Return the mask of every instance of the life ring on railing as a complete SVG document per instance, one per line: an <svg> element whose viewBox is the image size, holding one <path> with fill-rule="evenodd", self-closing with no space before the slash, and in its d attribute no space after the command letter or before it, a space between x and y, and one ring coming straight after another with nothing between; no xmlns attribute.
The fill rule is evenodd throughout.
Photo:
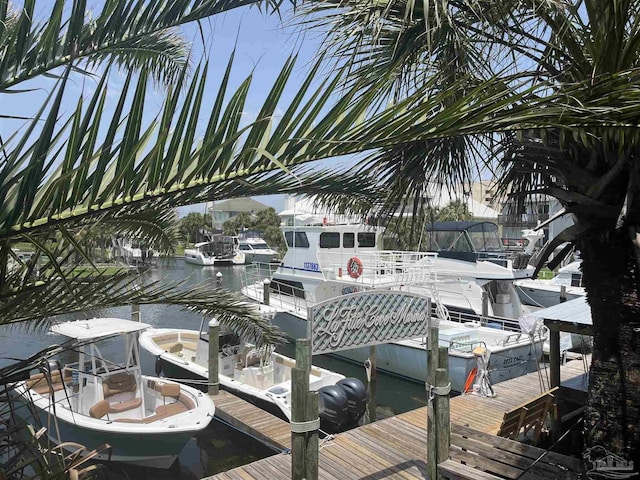
<svg viewBox="0 0 640 480"><path fill-rule="evenodd" d="M467 393L471 391L473 388L473 383L477 374L477 367L474 367L470 372L466 380L463 393Z"/></svg>
<svg viewBox="0 0 640 480"><path fill-rule="evenodd" d="M350 277L356 279L360 277L363 271L363 266L361 261L359 258L354 256L349 259L347 263L347 271Z"/></svg>

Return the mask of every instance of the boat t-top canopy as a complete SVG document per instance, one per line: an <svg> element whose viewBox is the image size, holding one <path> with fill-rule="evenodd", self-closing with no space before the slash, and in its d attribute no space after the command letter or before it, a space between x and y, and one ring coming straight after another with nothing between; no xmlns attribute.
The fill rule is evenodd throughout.
<svg viewBox="0 0 640 480"><path fill-rule="evenodd" d="M145 323L116 318L95 318L88 320L81 320L65 322L52 326L50 330L54 333L60 334L75 339L80 340L97 339L110 336L135 332L145 330L151 326Z"/></svg>

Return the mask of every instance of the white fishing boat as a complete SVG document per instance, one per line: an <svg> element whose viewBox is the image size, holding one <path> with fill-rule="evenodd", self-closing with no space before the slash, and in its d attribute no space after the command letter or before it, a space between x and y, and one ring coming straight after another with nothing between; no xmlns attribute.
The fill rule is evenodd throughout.
<svg viewBox="0 0 640 480"><path fill-rule="evenodd" d="M271 249L264 239L256 237L250 237L249 238L239 239L238 245L234 259L235 264L268 263L274 263L279 261L278 251Z"/></svg>
<svg viewBox="0 0 640 480"><path fill-rule="evenodd" d="M193 248L184 249L184 259L187 263L204 266L212 266L216 264L227 263L232 263L237 247L237 241L234 237L226 235L214 235L212 241L196 243Z"/></svg>
<svg viewBox="0 0 640 480"><path fill-rule="evenodd" d="M586 292L582 284L582 273L580 269L581 261L574 261L559 269L556 275L550 279L525 279L514 282L521 300L523 304L532 306L545 308L553 306L565 301L571 300L585 296Z"/></svg>
<svg viewBox="0 0 640 480"><path fill-rule="evenodd" d="M218 358L219 381L222 388L246 399L263 408L290 420L291 416L291 372L296 364L295 360L273 351L259 351L251 344L241 341L237 335L227 332L220 334ZM140 341L141 347L156 357L157 369L170 378L184 380L194 380L204 388L208 379L209 337L202 325L200 331L180 329L148 329L141 334ZM333 432L357 425L365 410L366 390L361 381L355 378L346 378L338 373L312 365L310 375L310 390L319 392L319 414L321 421L321 430Z"/></svg>
<svg viewBox="0 0 640 480"><path fill-rule="evenodd" d="M489 378L494 383L536 370L541 353L542 331L530 336L521 332L516 319L489 315L496 311L518 317L520 302L512 284L513 279L531 273L531 268L515 269L506 258L502 266L492 258L479 259L477 254L466 259L441 257L438 252L414 252L381 250L381 231L363 224L282 226L288 249L281 265L271 273L258 267L247 268L241 293L258 302L265 302L265 289L268 288L269 305L277 310L272 322L292 338L308 337L307 307L346 294L373 289L394 289L416 293L432 298L435 304L449 310L450 317L439 322L441 339L450 343L450 377L454 391L463 390L475 363L473 352L476 345L484 345L491 353ZM426 373L425 341L421 338L377 346L377 367L386 372L418 381L424 381ZM368 348L341 351L334 355L362 363L368 356ZM455 229L448 247L464 240L465 229ZM491 231L483 227L481 231L486 243ZM489 314L480 316L483 309ZM496 234L496 248L500 245ZM265 288L265 277L270 281Z"/></svg>
<svg viewBox="0 0 640 480"><path fill-rule="evenodd" d="M32 375L29 379L18 384L16 390L24 401L33 405L42 424L47 427L47 435L56 444L73 441L92 450L108 443L111 449L99 454L97 459L130 463L161 468L168 468L195 433L207 427L214 415L214 403L209 397L196 389L167 380L140 374L138 335L148 324L115 318L96 318L57 324L51 328L51 332L68 337L73 340L72 350L79 353L78 361ZM123 348L114 355L104 356L103 351L114 349L114 340Z"/></svg>

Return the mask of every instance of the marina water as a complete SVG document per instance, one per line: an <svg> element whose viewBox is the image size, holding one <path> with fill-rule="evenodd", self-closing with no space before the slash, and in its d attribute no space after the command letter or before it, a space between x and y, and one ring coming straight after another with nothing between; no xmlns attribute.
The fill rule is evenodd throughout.
<svg viewBox="0 0 640 480"><path fill-rule="evenodd" d="M168 470L117 465L109 465L101 474L102 478L125 479L195 479L214 474L274 454L271 450L245 435L215 420L207 428L188 443L181 453L177 462ZM162 280L172 282L186 279L189 286L204 282L215 288L218 273L222 273L222 287L232 291L239 291L243 265L222 265L210 267L202 267L185 263L181 258L173 259L163 259L158 266L147 271L143 276L144 281ZM377 419L383 418L427 405L424 385L406 381L378 373L377 390ZM61 342L62 338L54 335L29 333L20 328L4 329L0 337L0 367L12 363L12 359L23 359L49 345ZM174 306L156 305L141 305L141 320L159 328L174 327L198 330L201 320L199 316ZM319 366L361 379L366 385L367 379L364 367L326 356L314 356L313 363ZM60 317L62 321L103 316L130 318L131 312L130 306L76 315ZM142 373L154 375L156 359L142 350ZM278 349L288 356L294 356L293 345L286 345Z"/></svg>

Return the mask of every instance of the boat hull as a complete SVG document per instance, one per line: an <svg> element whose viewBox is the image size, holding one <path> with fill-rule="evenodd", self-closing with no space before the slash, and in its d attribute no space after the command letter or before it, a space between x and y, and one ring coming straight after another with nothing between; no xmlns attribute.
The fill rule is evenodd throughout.
<svg viewBox="0 0 640 480"><path fill-rule="evenodd" d="M376 365L378 369L392 375L418 382L426 382L427 368L427 355L425 347L421 341L400 341L376 346ZM519 343L510 348L503 348L491 358L489 366L489 379L492 384L497 383L535 371L542 352L540 342L530 343ZM469 376L476 364L475 356L470 353L449 352L449 379L453 391L462 392ZM287 312L278 312L271 322L279 328L292 339L299 338L307 338L307 321ZM362 365L369 357L369 348L365 347L337 352L330 355Z"/></svg>
<svg viewBox="0 0 640 480"><path fill-rule="evenodd" d="M214 257L204 258L201 254L196 256L189 256L185 255L183 260L187 263L202 266L212 266L216 263Z"/></svg>
<svg viewBox="0 0 640 480"><path fill-rule="evenodd" d="M517 290L521 301L523 304L533 306L546 308L557 305L564 301L569 301L584 296L584 294L577 294L570 291L571 287L568 288L564 295L564 299L561 299L560 287L555 288L537 288L524 285L517 285L516 291Z"/></svg>
<svg viewBox="0 0 640 480"><path fill-rule="evenodd" d="M49 439L56 444L71 441L81 444L89 450L96 449L106 444L110 446L110 450L103 450L95 458L101 461L111 461L156 468L167 469L175 462L180 452L192 437L192 433L188 432L169 433L165 432L137 434L97 431L62 420L57 418L59 436L55 431L49 430ZM43 425L55 425L53 415L42 409L38 409L38 416Z"/></svg>

